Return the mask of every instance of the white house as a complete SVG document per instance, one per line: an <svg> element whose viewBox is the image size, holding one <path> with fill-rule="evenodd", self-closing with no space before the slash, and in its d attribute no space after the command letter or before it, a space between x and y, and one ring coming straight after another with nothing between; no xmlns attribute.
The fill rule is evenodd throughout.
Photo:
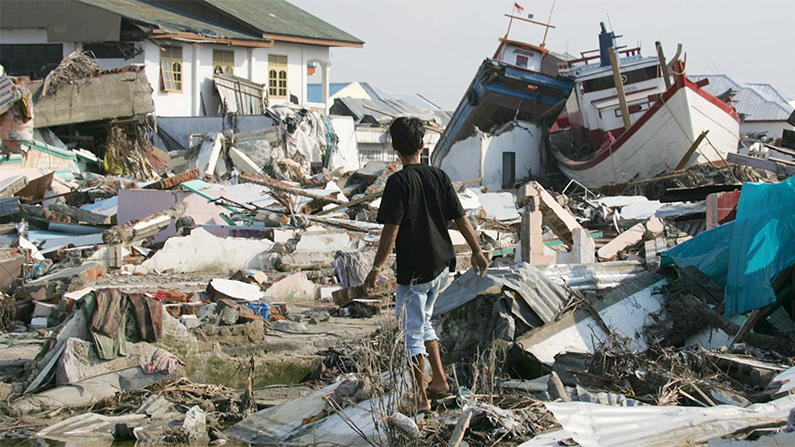
<svg viewBox="0 0 795 447"><path fill-rule="evenodd" d="M140 63L152 87L156 114L160 116L215 116L219 114L220 98L214 87L213 73L232 75L265 86L270 105L292 101L301 104L307 103L307 84L316 68L322 77L323 103L327 104L330 71L329 54L332 47L362 47L364 42L284 0L1 0L0 5L0 62L10 75L25 75L40 79L67 55L78 49L92 51L103 68L115 68Z"/></svg>
<svg viewBox="0 0 795 447"><path fill-rule="evenodd" d="M723 99L731 92L732 104L736 109L741 118L740 131L743 136L753 133L764 133L773 140L781 138L784 130L795 130L795 126L788 123L788 119L795 109L795 97L791 94L776 88L770 84L748 83L740 82L726 75L687 75L693 80L708 79L709 83L705 88L709 93Z"/></svg>

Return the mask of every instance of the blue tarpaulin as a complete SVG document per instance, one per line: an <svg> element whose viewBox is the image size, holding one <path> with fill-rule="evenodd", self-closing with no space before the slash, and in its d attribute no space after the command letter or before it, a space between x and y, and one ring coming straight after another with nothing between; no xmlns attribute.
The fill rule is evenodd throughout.
<svg viewBox="0 0 795 447"><path fill-rule="evenodd" d="M782 182L773 184L759 183L744 183L737 210L736 220L700 234L694 238L679 245L664 253L665 257L682 267L695 266L725 288L725 314L729 316L759 308L774 302L776 297L770 282L775 275L795 263L795 176Z"/></svg>

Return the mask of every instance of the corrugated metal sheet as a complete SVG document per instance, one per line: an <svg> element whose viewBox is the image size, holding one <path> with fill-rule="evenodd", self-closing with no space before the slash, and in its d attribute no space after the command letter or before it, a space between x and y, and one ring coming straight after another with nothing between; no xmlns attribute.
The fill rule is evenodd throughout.
<svg viewBox="0 0 795 447"><path fill-rule="evenodd" d="M450 118L449 112L439 110L419 109L403 100L371 100L352 98L336 98L333 106L331 112L335 114L342 114L352 116L357 123L366 117L372 117L377 123L385 123L391 121L394 117L403 116L410 116L417 117L425 121L434 121L444 126L449 122Z"/></svg>
<svg viewBox="0 0 795 447"><path fill-rule="evenodd" d="M555 418L581 447L611 446L616 447L664 447L692 446L705 443L711 438L724 436L746 427L786 421L790 410L795 406L795 396L791 395L765 404L756 404L745 408L722 405L710 408L665 406L619 407L580 402L545 402L546 407L554 414Z"/></svg>
<svg viewBox="0 0 795 447"><path fill-rule="evenodd" d="M731 89L738 92L734 98L735 106L738 113L746 116L746 121L785 121L793 111L793 106L785 99L792 96L774 88L768 84L745 84L725 75L689 75L690 80L697 81L703 79L708 79L709 83L704 89L711 94L717 96L722 94Z"/></svg>
<svg viewBox="0 0 795 447"><path fill-rule="evenodd" d="M482 278L471 269L459 277L442 292L435 304L433 317L437 317L453 310L476 298L479 294L495 286L501 285L517 292L524 301L538 316L545 323L552 321L557 313L561 309L568 299L568 295L562 288L546 278L540 270L528 263L518 263L506 268L490 268L486 276Z"/></svg>

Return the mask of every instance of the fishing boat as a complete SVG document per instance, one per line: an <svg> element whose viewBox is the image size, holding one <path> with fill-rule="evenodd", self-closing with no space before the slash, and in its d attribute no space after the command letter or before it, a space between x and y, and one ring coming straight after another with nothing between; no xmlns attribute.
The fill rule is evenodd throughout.
<svg viewBox="0 0 795 447"><path fill-rule="evenodd" d="M693 82L686 77L684 61L679 60L681 45L671 63L667 64L659 42L656 57L642 57L639 48L617 48L615 32L608 32L603 22L599 37L600 49L580 54L582 58L565 62L561 67L561 73L574 79L575 88L566 105L567 114L558 120L564 129L550 135L551 149L563 174L591 189L650 178L698 164L725 160L726 154L737 151L739 137L739 116L731 106L711 95L704 88L708 81Z"/></svg>
<svg viewBox="0 0 795 447"><path fill-rule="evenodd" d="M554 124L573 88L573 81L558 75L558 65L562 58L555 57L545 47L545 39L539 46L511 39L509 35L511 24L514 20L546 27L547 31L555 26L511 14L505 14L510 20L506 34L501 38L494 54L483 61L431 155L431 164L444 168L455 181L479 177L484 179L484 184L489 182L483 177L492 176L497 187L511 184L514 180L527 175L531 169L538 173L541 136ZM474 150L455 150L454 145L480 132L491 132L510 122L521 122L534 135L527 147L498 149L479 142Z"/></svg>

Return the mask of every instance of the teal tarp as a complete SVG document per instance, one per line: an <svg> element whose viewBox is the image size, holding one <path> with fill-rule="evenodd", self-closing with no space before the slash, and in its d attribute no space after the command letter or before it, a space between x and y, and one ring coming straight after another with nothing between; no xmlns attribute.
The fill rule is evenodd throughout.
<svg viewBox="0 0 795 447"><path fill-rule="evenodd" d="M696 237L679 245L664 253L664 257L683 267L693 265L726 288L726 315L729 316L762 307L775 301L775 294L770 284L775 275L795 263L795 176L777 184L753 183L744 183L738 206L736 220L700 234Z"/></svg>

